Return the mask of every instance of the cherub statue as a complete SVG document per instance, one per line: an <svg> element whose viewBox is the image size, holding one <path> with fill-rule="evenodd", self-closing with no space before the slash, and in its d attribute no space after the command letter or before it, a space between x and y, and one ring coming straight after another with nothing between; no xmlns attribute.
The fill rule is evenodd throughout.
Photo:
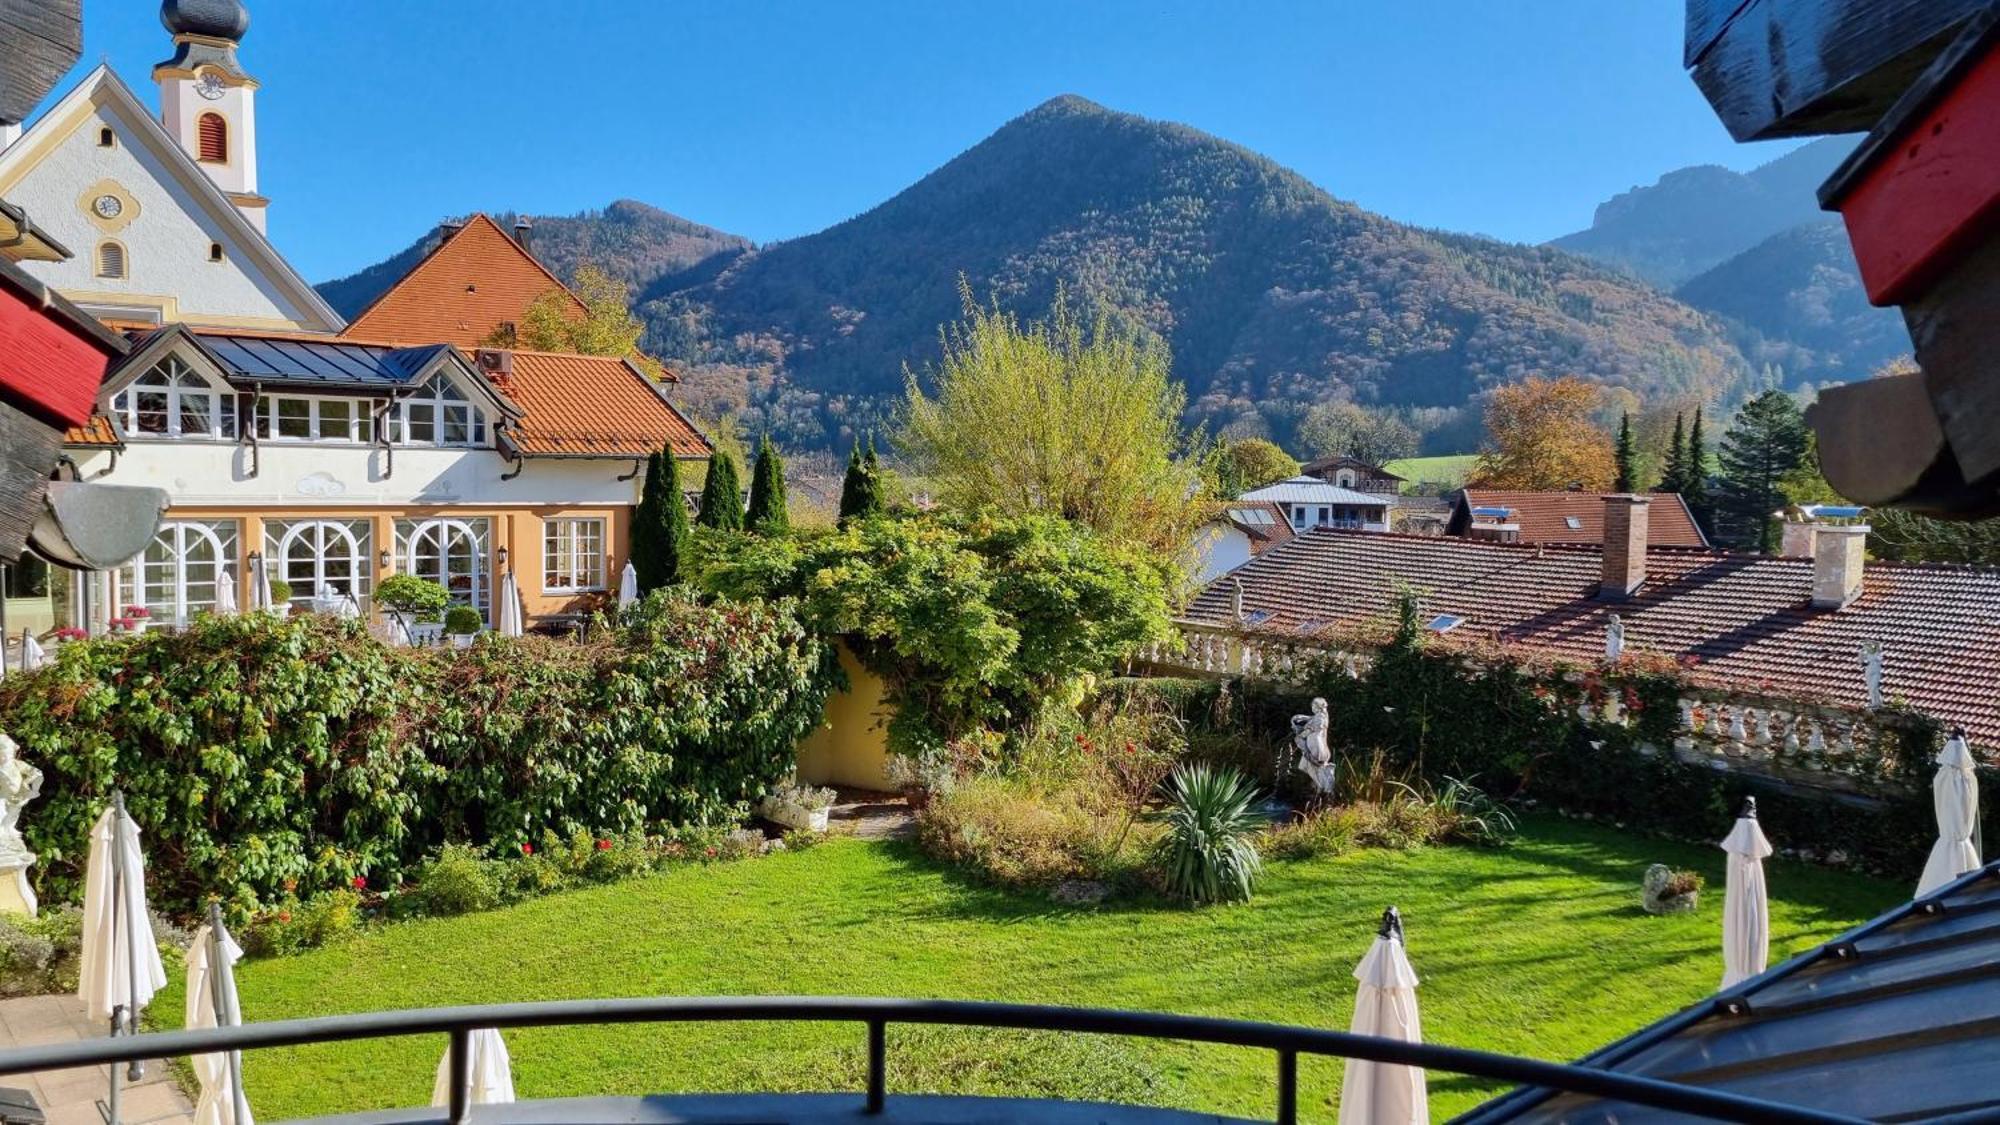
<svg viewBox="0 0 2000 1125"><path fill-rule="evenodd" d="M1609 615L1606 632L1606 643L1605 660L1610 663L1617 663L1623 655L1626 641L1626 629L1619 615L1615 613Z"/></svg>
<svg viewBox="0 0 2000 1125"><path fill-rule="evenodd" d="M18 745L8 736L0 732L0 863L23 858L32 863L34 857L28 854L18 824L23 808L39 796L43 782L42 772L17 758Z"/></svg>
<svg viewBox="0 0 2000 1125"><path fill-rule="evenodd" d="M1310 714L1292 717L1293 743L1299 754L1297 768L1311 779L1317 793L1323 797L1330 797L1334 791L1335 767L1328 743L1329 718L1327 702L1322 698L1314 698Z"/></svg>

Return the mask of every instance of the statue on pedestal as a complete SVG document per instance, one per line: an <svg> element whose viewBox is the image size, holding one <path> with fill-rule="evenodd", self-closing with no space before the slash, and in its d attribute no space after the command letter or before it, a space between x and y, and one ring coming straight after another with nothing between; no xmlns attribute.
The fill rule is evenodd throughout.
<svg viewBox="0 0 2000 1125"><path fill-rule="evenodd" d="M38 859L27 847L18 826L22 810L39 796L43 782L42 772L17 758L18 745L8 736L0 732L0 912L25 914L33 918L38 912L38 903L26 872Z"/></svg>
<svg viewBox="0 0 2000 1125"><path fill-rule="evenodd" d="M1328 743L1329 716L1327 702L1322 698L1314 698L1311 707L1311 714L1292 717L1293 743L1299 754L1296 768L1307 775L1312 782L1318 795L1329 799L1334 791L1335 767Z"/></svg>

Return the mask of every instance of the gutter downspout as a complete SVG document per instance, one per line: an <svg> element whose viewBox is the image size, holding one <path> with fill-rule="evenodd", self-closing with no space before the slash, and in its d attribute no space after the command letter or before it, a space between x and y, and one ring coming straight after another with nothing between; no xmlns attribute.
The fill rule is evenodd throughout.
<svg viewBox="0 0 2000 1125"><path fill-rule="evenodd" d="M256 436L256 417L258 409L263 400L261 383L253 383L250 398L250 417L246 425L239 402L238 418L239 432L239 443L250 450L249 477L255 480L261 473L261 449Z"/></svg>
<svg viewBox="0 0 2000 1125"><path fill-rule="evenodd" d="M383 406L375 415L375 444L382 449L384 456L382 480L388 480L393 474L393 443L389 437L388 419L400 400L393 392L383 402Z"/></svg>
<svg viewBox="0 0 2000 1125"><path fill-rule="evenodd" d="M631 472L614 478L619 482L628 482L634 480L644 471L645 459L636 456L633 460L633 466Z"/></svg>
<svg viewBox="0 0 2000 1125"><path fill-rule="evenodd" d="M504 482L513 480L520 476L525 470L525 456L520 450L518 443L513 437L513 427L511 423L499 428L499 437L507 440L513 451L513 455L510 459L515 468L502 474L499 479Z"/></svg>

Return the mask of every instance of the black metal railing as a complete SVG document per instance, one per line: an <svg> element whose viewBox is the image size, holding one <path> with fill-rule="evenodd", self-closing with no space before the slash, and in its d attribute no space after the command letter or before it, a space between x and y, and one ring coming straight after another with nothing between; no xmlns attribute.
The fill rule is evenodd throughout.
<svg viewBox="0 0 2000 1125"><path fill-rule="evenodd" d="M1177 1014L966 1001L800 997L745 998L647 998L569 1001L375 1012L66 1043L0 1052L0 1076L223 1051L264 1049L429 1033L449 1036L452 1082L448 1119L454 1125L466 1122L471 1032L480 1029L675 1022L839 1022L864 1024L867 1044L866 1109L876 1115L887 1107L887 1027L894 1023L1067 1032L1177 1040L1268 1050L1275 1052L1277 1120L1288 1125L1297 1119L1298 1057L1304 1054L1406 1065L1589 1095L1714 1119L1742 1122L1853 1123L1857 1118L1630 1074L1439 1045L1370 1037L1337 1031Z"/></svg>

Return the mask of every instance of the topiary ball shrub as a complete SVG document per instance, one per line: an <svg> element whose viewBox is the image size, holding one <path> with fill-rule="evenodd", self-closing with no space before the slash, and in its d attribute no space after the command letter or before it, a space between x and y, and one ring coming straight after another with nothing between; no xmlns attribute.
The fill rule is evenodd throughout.
<svg viewBox="0 0 2000 1125"><path fill-rule="evenodd" d="M1266 822L1254 805L1258 790L1235 769L1216 770L1200 762L1177 766L1166 784L1169 806L1158 815L1166 830L1155 851L1155 864L1163 886L1169 894L1195 904L1249 900L1262 863L1255 843Z"/></svg>
<svg viewBox="0 0 2000 1125"><path fill-rule="evenodd" d="M484 623L478 611L469 606L459 605L451 608L444 616L445 633L453 635L468 635L480 632Z"/></svg>

